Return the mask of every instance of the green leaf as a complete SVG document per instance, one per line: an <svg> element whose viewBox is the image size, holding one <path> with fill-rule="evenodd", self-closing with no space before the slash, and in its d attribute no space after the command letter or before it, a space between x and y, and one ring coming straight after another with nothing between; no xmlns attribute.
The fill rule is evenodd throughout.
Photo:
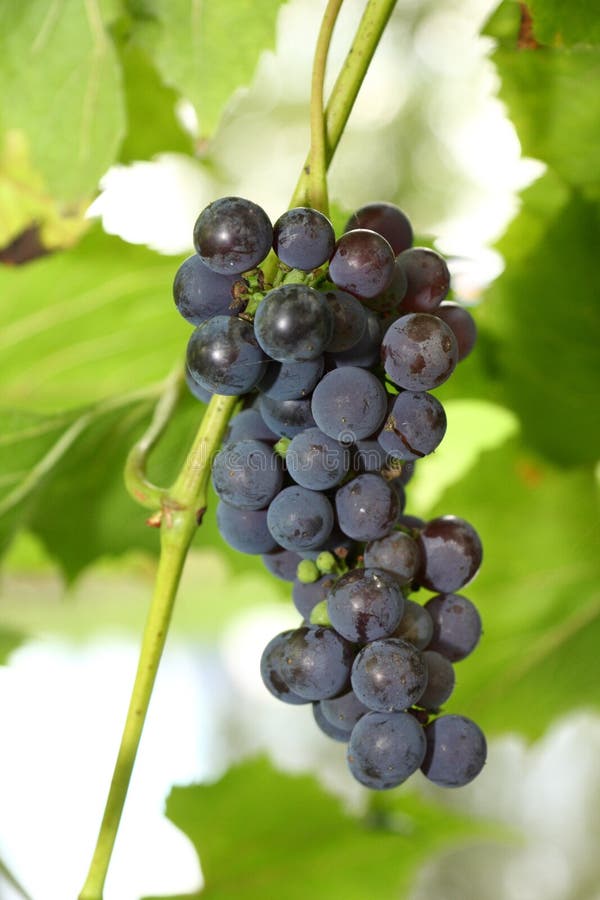
<svg viewBox="0 0 600 900"><path fill-rule="evenodd" d="M15 630L2 626L0 629L0 665L6 664L10 656L15 649L23 643L25 639L25 635ZM0 859L0 872L2 868L2 864Z"/></svg>
<svg viewBox="0 0 600 900"><path fill-rule="evenodd" d="M481 535L484 547L483 566L475 582L458 592L472 599L481 611L485 631L481 642L472 655L456 665L457 687L447 709L471 715L489 732L516 730L532 737L540 735L553 719L577 706L600 706L597 684L597 651L600 641L600 559L598 555L597 530L598 514L597 487L592 470L576 469L565 472L539 460L514 439L500 448L483 454L466 478L451 487L432 511L435 515L453 513L470 521Z"/></svg>
<svg viewBox="0 0 600 900"><path fill-rule="evenodd" d="M548 44L600 44L600 17L598 13L598 6L595 0L571 0L567 3L562 0L528 0L528 6L532 15L535 35L540 42Z"/></svg>
<svg viewBox="0 0 600 900"><path fill-rule="evenodd" d="M156 63L164 81L193 103L198 116L201 136L206 138L214 131L226 103L234 91L250 81L260 54L274 45L275 26L281 0L207 0L201 3L191 0L156 0L154 10L161 27L152 30Z"/></svg>
<svg viewBox="0 0 600 900"><path fill-rule="evenodd" d="M286 775L273 769L265 760L254 760L232 769L216 784L173 789L167 801L167 816L189 836L199 854L206 883L201 895L209 900L259 900L283 896L288 900L340 897L350 900L363 900L367 897L389 900L404 896L418 864L431 852L473 834L477 826L404 793L398 797L401 815L388 819L388 830L377 829L344 813L338 800L326 794L311 777Z"/></svg>
<svg viewBox="0 0 600 900"><path fill-rule="evenodd" d="M34 162L54 196L68 202L77 202L93 193L100 177L115 159L124 131L125 121L120 72L113 44L106 30L98 0L65 0L61 3L35 0L16 5L9 0L0 1L0 32L3 36L3 47L0 62L3 101L1 120L3 130L19 130L24 134Z"/></svg>

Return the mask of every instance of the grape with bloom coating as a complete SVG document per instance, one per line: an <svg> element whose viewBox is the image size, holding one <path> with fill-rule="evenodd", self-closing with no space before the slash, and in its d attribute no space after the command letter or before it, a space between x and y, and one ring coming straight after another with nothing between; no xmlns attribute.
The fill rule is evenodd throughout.
<svg viewBox="0 0 600 900"><path fill-rule="evenodd" d="M188 370L192 377L201 387L223 395L238 395L246 393L256 386L265 374L267 364L267 360L256 340L251 324L237 317L216 316L195 328L188 342L186 359Z"/></svg>
<svg viewBox="0 0 600 900"><path fill-rule="evenodd" d="M386 372L395 385L411 391L427 391L440 385L449 378L456 366L458 355L456 339L451 329L436 316L423 313L412 313L401 317L391 324L384 335L381 348L381 357Z"/></svg>
<svg viewBox="0 0 600 900"><path fill-rule="evenodd" d="M286 549L298 552L321 547L330 535L333 527L334 517L330 502L324 494L295 485L282 490L272 501L267 511L267 520L268 528L275 541Z"/></svg>
<svg viewBox="0 0 600 900"><path fill-rule="evenodd" d="M413 581L416 572L420 563L420 551L417 542L410 536L400 531L396 531L380 539L369 542L366 546L364 552L364 563L366 567L375 567L392 573L399 584L408 584Z"/></svg>
<svg viewBox="0 0 600 900"><path fill-rule="evenodd" d="M452 693L455 683L455 675L453 667L448 659L435 651L427 649L423 653L428 675L427 687L418 701L419 706L429 710L437 710L448 700Z"/></svg>
<svg viewBox="0 0 600 900"><path fill-rule="evenodd" d="M450 274L446 263L442 256L429 248L416 247L411 248L400 254L396 262L398 267L406 276L407 286L405 294L400 307L402 313L416 312L435 313L439 305L448 293L450 285Z"/></svg>
<svg viewBox="0 0 600 900"><path fill-rule="evenodd" d="M308 428L293 438L286 452L286 464L289 474L298 484L311 490L326 490L339 484L346 474L349 467L348 451L338 442L324 433L318 428Z"/></svg>
<svg viewBox="0 0 600 900"><path fill-rule="evenodd" d="M423 762L426 750L426 742L422 727L415 717L405 712L386 713L378 712L370 712L359 720L352 732L348 748L347 757L349 768L355 778L364 785L372 789L381 790L393 788L401 784L415 772Z"/></svg>
<svg viewBox="0 0 600 900"><path fill-rule="evenodd" d="M288 630L277 635L268 643L263 652L260 664L261 677L265 686L274 697L283 702L292 705L302 705L310 702L291 691L281 674L282 655L286 645L287 638L293 634L293 630Z"/></svg>
<svg viewBox="0 0 600 900"><path fill-rule="evenodd" d="M363 541L375 540L388 534L395 524L399 511L398 497L390 484L378 475L370 473L358 476L337 490L335 500L339 526L343 533L354 540Z"/></svg>
<svg viewBox="0 0 600 900"><path fill-rule="evenodd" d="M204 264L198 255L193 255L183 262L176 273L173 285L173 297L179 313L192 324L197 325L216 315L232 316L236 311L233 292L235 284L245 285L238 276L217 274Z"/></svg>
<svg viewBox="0 0 600 900"><path fill-rule="evenodd" d="M324 296L311 288L303 284L285 284L268 292L259 305L254 320L254 328L257 341L265 353L271 358L280 362L299 362L318 359L323 353L333 336L333 314Z"/></svg>
<svg viewBox="0 0 600 900"><path fill-rule="evenodd" d="M480 539L474 528L467 522L455 516L442 516L429 521L420 532L419 539L423 561L418 576L419 582L430 590L442 593L450 593L460 588L472 580L479 568L482 560L482 547Z"/></svg>
<svg viewBox="0 0 600 900"><path fill-rule="evenodd" d="M283 478L281 460L268 445L252 440L244 440L224 444L214 458L212 466L212 480L215 491L221 500L239 508L259 510L266 507L281 489Z"/></svg>
<svg viewBox="0 0 600 900"><path fill-rule="evenodd" d="M267 526L267 512L263 510L256 510L240 509L221 501L217 505L216 515L219 532L225 541L232 547L240 552L253 555L267 553L275 549L277 545Z"/></svg>
<svg viewBox="0 0 600 900"><path fill-rule="evenodd" d="M406 390L400 393L396 398L378 436L378 440L384 450L393 458L408 461L413 461L428 455L438 447L446 432L447 420L443 405L432 395L426 392Z"/></svg>
<svg viewBox="0 0 600 900"><path fill-rule="evenodd" d="M408 642L397 638L386 638L368 643L358 654L353 664L351 681L353 689L358 699L372 710L387 712L406 710L418 701L427 686L427 669L421 652Z"/></svg>
<svg viewBox="0 0 600 900"><path fill-rule="evenodd" d="M436 595L426 603L425 608L431 617L433 628L433 632L429 648L438 652L454 663L465 658L472 652L479 642L482 632L481 618L477 609L472 602L462 595L449 593Z"/></svg>
<svg viewBox="0 0 600 900"><path fill-rule="evenodd" d="M486 761L487 749L485 737L476 723L466 717L458 715L443 715L431 722L425 729L425 734L427 747L421 769L428 779L438 785L445 787L461 787L471 782L480 772Z"/></svg>
<svg viewBox="0 0 600 900"><path fill-rule="evenodd" d="M204 264L217 273L234 275L251 270L263 260L270 250L273 234L271 223L263 209L251 201L236 197L223 197L206 206L195 223L193 235L195 248Z"/></svg>
<svg viewBox="0 0 600 900"><path fill-rule="evenodd" d="M327 435L336 440L347 443L369 437L381 426L387 410L387 397L385 389L377 377L370 372L358 367L343 367L334 369L326 374L315 388L312 398L312 414L319 428Z"/></svg>
<svg viewBox="0 0 600 900"><path fill-rule="evenodd" d="M294 400L277 400L266 395L261 395L259 405L261 415L267 427L280 436L292 437L302 432L307 428L314 427L316 424L312 415L310 398Z"/></svg>
<svg viewBox="0 0 600 900"><path fill-rule="evenodd" d="M326 216L318 210L307 207L296 207L283 213L276 222L273 229L273 248L281 261L292 268L307 272L319 267L327 261L333 251L335 243L335 235L332 224Z"/></svg>
<svg viewBox="0 0 600 900"><path fill-rule="evenodd" d="M396 256L412 246L413 234L411 223L405 213L392 203L380 201L367 204L356 210L348 220L344 228L345 232L357 229L368 229L376 232L385 238L389 243Z"/></svg>
<svg viewBox="0 0 600 900"><path fill-rule="evenodd" d="M404 613L399 625L392 636L400 638L414 645L417 649L422 650L426 648L430 643L433 635L434 627L432 619L427 609L409 598L405 598Z"/></svg>
<svg viewBox="0 0 600 900"><path fill-rule="evenodd" d="M457 341L458 353L458 360L459 362L469 355L475 344L477 336L477 330L475 322L470 313L464 308L453 302L447 302L441 304L435 311L435 315L437 316L449 326L453 332Z"/></svg>
<svg viewBox="0 0 600 900"><path fill-rule="evenodd" d="M361 299L369 299L377 296L387 289L391 282L394 270L395 257L389 242L376 232L365 229L358 229L344 233L337 242L329 264L329 277L335 285Z"/></svg>
<svg viewBox="0 0 600 900"><path fill-rule="evenodd" d="M327 608L330 621L334 628L348 640L362 644L391 635L401 620L404 608L404 598L397 583L391 575L379 569L369 568L351 570L340 577L327 594Z"/></svg>
<svg viewBox="0 0 600 900"><path fill-rule="evenodd" d="M346 351L355 346L364 334L367 322L367 316L365 308L353 295L341 290L330 290L324 294L333 316L333 334L327 348L328 352L339 352Z"/></svg>
<svg viewBox="0 0 600 900"><path fill-rule="evenodd" d="M290 634L286 641L281 663L281 673L283 678L293 692L306 699L316 701L336 696L349 688L350 671L355 654L353 646L331 628L318 626L303 626Z"/></svg>

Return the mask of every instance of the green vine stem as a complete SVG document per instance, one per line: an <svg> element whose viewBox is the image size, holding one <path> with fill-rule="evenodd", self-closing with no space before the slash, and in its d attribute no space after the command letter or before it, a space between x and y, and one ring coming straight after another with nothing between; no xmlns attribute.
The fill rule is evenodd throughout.
<svg viewBox="0 0 600 900"><path fill-rule="evenodd" d="M228 423L239 402L238 398L215 395L208 406L186 462L171 488L165 491L146 480L145 468L147 455L163 430L172 412L173 397L168 390L158 404L150 427L132 453L128 467L127 483L134 496L140 491L142 504L147 507L153 499L160 508L160 556L155 587L143 635L137 670L120 746L92 861L79 900L102 900L104 885L155 679L164 646L184 562L193 537L206 507L206 492L212 459L220 445ZM395 4L395 0L369 0L325 112L324 139L321 162L317 164L325 174L338 144L368 66ZM290 203L290 207L306 204L311 187L309 180L310 156ZM338 3L330 0L325 13L332 29L337 13L332 13ZM271 282L277 269L270 256L265 273L266 280ZM325 56L330 35L322 38Z"/></svg>

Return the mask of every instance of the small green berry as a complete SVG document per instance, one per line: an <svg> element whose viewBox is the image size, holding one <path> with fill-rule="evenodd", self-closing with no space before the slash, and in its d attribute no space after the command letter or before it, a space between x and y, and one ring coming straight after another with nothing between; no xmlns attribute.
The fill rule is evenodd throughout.
<svg viewBox="0 0 600 900"><path fill-rule="evenodd" d="M335 572L337 568L337 562L335 557L330 551L323 551L318 556L316 560L316 565L320 573L325 574L329 574Z"/></svg>
<svg viewBox="0 0 600 900"><path fill-rule="evenodd" d="M319 570L316 564L311 560L302 560L298 565L296 574L298 579L301 583L308 584L317 581L320 576Z"/></svg>
<svg viewBox="0 0 600 900"><path fill-rule="evenodd" d="M310 616L310 623L313 625L326 626L330 627L331 623L328 612L327 601L323 600L317 604L313 609Z"/></svg>

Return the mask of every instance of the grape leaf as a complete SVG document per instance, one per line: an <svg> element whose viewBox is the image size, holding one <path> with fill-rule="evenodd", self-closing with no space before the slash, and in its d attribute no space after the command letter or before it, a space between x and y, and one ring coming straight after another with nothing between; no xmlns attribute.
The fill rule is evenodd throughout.
<svg viewBox="0 0 600 900"><path fill-rule="evenodd" d="M562 0L528 0L528 6L533 18L533 25L535 36L540 42L548 44L600 44L600 20L597 3L593 0L571 0L567 3Z"/></svg>
<svg viewBox="0 0 600 900"><path fill-rule="evenodd" d="M201 4L193 0L156 0L154 11L161 27L151 29L156 63L164 81L193 103L198 116L201 137L207 137L214 131L226 103L233 92L250 81L261 52L273 46L276 20L282 0L228 0L227 4L219 0L205 0Z"/></svg>
<svg viewBox="0 0 600 900"><path fill-rule="evenodd" d="M475 833L477 825L429 805L409 794L401 794L402 814L397 828L377 829L344 813L338 800L326 794L311 777L287 775L272 769L266 761L259 758L231 769L217 784L174 788L167 801L167 816L189 836L199 854L206 883L201 895L209 900L255 900L285 895L286 900L343 896L347 900L361 900L370 897L386 900L403 896L419 863L431 852ZM217 822L226 824L226 828L214 827Z"/></svg>
<svg viewBox="0 0 600 900"><path fill-rule="evenodd" d="M598 518L597 489L592 470L581 468L566 471L545 463L514 439L502 447L485 453L464 480L453 485L430 512L435 515L452 513L471 521L481 535L484 547L484 562L475 582L458 591L473 600L481 612L485 630L480 645L468 659L457 664L457 688L446 708L472 716L492 733L516 729L532 737L539 736L554 718L578 705L600 706L597 688L597 648L600 641L600 563L597 522Z"/></svg>
<svg viewBox="0 0 600 900"><path fill-rule="evenodd" d="M0 1L0 32L4 36L0 62L3 102L1 117L2 130L18 130L24 134L34 162L53 196L67 202L77 202L93 193L101 175L115 159L125 128L125 116L119 65L111 39L106 29L102 13L115 13L109 6L100 7L98 0L65 0L61 3L36 0L16 5L8 0Z"/></svg>

